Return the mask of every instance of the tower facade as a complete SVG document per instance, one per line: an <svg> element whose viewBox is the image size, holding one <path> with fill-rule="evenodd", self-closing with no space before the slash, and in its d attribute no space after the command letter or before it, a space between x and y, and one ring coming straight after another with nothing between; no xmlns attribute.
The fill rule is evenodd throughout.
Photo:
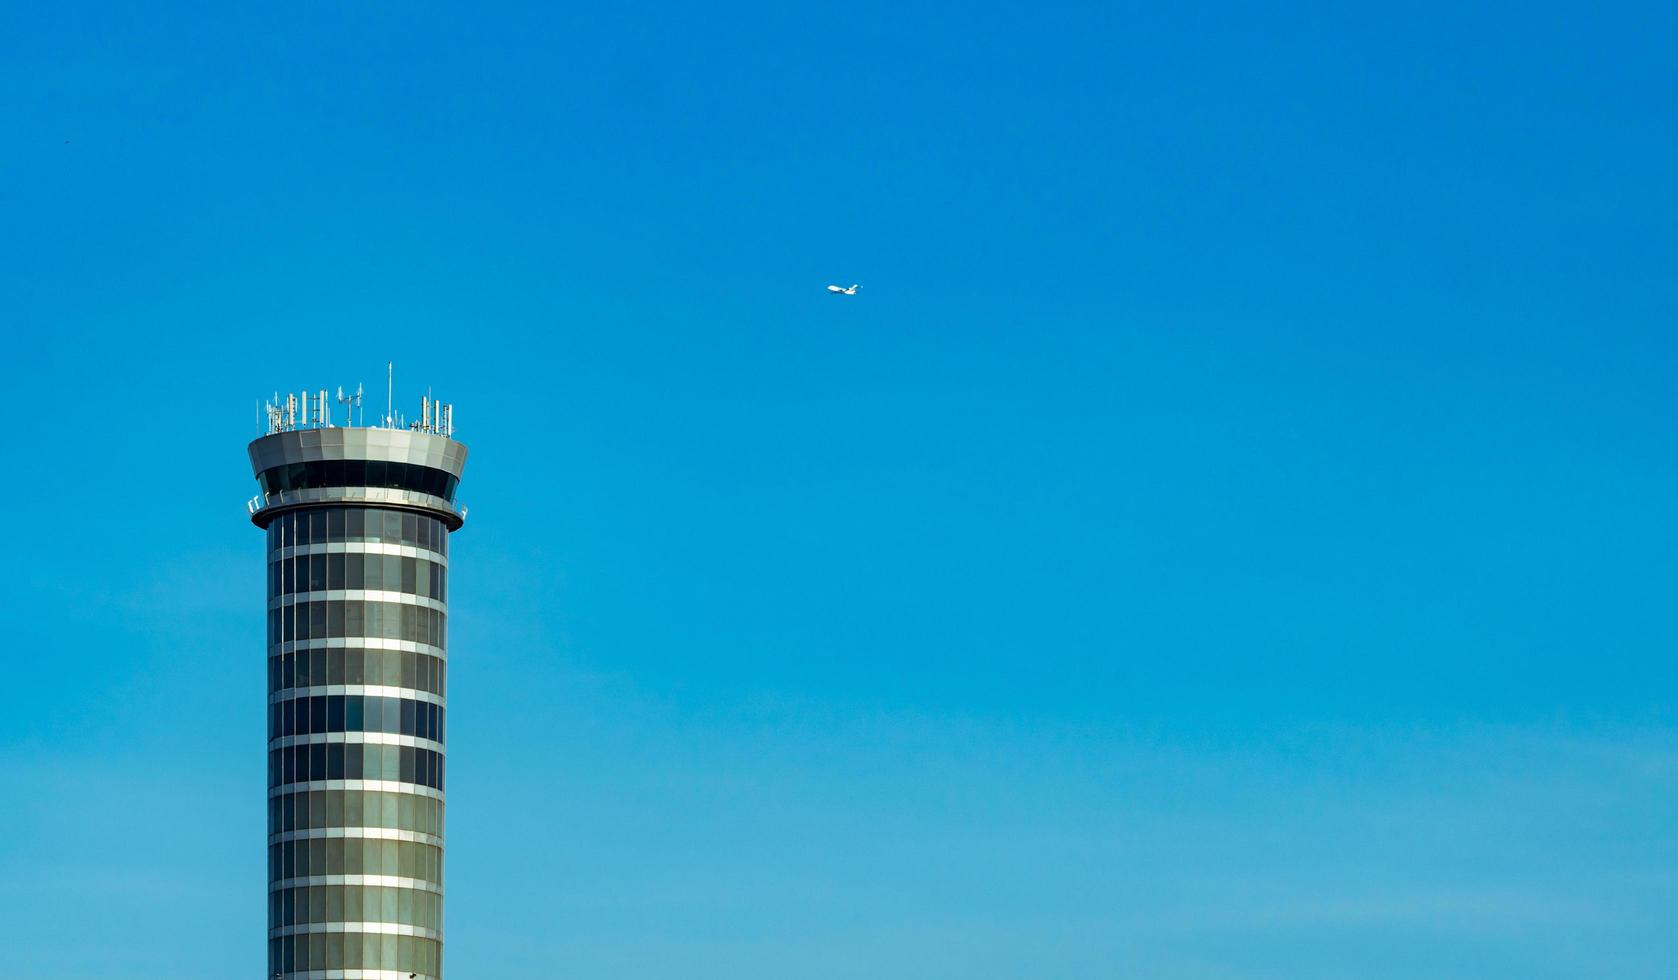
<svg viewBox="0 0 1678 980"><path fill-rule="evenodd" d="M269 411L269 433L249 444L249 458L262 492L250 502L251 520L267 533L268 957L270 980L399 980L443 977L443 871L449 535L463 525L465 512L454 503L467 448L452 438L452 408L434 413L428 399L422 424L406 427L331 427L325 394L304 396L301 422L295 396Z"/></svg>

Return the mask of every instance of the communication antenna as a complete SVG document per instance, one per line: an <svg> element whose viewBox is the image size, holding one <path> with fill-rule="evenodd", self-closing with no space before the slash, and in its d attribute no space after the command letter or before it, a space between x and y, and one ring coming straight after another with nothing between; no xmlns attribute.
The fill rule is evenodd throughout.
<svg viewBox="0 0 1678 980"><path fill-rule="evenodd" d="M393 384L394 370L393 361L387 361L387 410L386 423L387 427L394 427L395 421L393 403Z"/></svg>
<svg viewBox="0 0 1678 980"><path fill-rule="evenodd" d="M356 423L355 409L360 406L362 396L359 384L355 393L346 395L342 386L337 389L337 401L345 406L346 425L353 427Z"/></svg>

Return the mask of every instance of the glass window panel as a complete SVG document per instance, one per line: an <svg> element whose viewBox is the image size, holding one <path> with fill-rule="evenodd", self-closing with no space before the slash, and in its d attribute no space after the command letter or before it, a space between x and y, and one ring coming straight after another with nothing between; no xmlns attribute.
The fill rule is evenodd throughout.
<svg viewBox="0 0 1678 980"><path fill-rule="evenodd" d="M412 557L402 557L400 565L401 574L400 587L402 591L411 594L418 592L417 581L417 560Z"/></svg>
<svg viewBox="0 0 1678 980"><path fill-rule="evenodd" d="M359 589L364 588L364 572L365 556L361 553L348 553L344 556L345 562L345 570L344 589Z"/></svg>
<svg viewBox="0 0 1678 980"><path fill-rule="evenodd" d="M383 565L383 581L385 590L396 591L402 588L402 556L390 555L382 555Z"/></svg>
<svg viewBox="0 0 1678 980"><path fill-rule="evenodd" d="M353 685L365 684L365 651L360 648L349 648L344 651L345 675L345 683Z"/></svg>

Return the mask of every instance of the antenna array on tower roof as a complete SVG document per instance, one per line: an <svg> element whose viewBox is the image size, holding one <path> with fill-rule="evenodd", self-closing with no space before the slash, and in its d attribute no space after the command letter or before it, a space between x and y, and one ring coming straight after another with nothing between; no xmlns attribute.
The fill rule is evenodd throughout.
<svg viewBox="0 0 1678 980"><path fill-rule="evenodd" d="M327 390L274 393L264 406L267 434L340 427L333 422L331 403L335 401L343 407L344 427L356 427L365 425L363 412L364 388L358 384L354 392L348 394L340 385L334 398L329 398ZM453 438L453 407L427 394L421 397L421 420L410 424L387 403L387 413L379 418L373 428L406 429Z"/></svg>

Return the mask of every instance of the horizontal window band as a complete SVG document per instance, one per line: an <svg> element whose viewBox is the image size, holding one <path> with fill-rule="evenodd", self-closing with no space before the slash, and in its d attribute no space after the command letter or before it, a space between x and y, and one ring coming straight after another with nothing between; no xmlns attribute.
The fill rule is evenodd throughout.
<svg viewBox="0 0 1678 980"><path fill-rule="evenodd" d="M357 874L330 874L288 878L271 881L268 891L273 892L291 888L353 885L402 888L439 894L443 893L443 884L424 879L389 875Z"/></svg>
<svg viewBox="0 0 1678 980"><path fill-rule="evenodd" d="M286 843L301 840L340 839L391 840L435 846L440 848L444 846L444 837L420 832L373 826L343 826L341 827L319 828L281 832L268 835L270 844Z"/></svg>
<svg viewBox="0 0 1678 980"><path fill-rule="evenodd" d="M267 608L271 611L309 604L332 601L348 601L379 602L391 605L401 605L427 608L443 613L449 612L445 601L420 594L401 591L357 589L335 589L309 592L290 593L269 599Z"/></svg>
<svg viewBox="0 0 1678 980"><path fill-rule="evenodd" d="M446 660L446 646L374 636L358 636L354 637L335 637L288 641L268 644L268 657L321 649L341 649L354 648L388 650L426 654Z"/></svg>
<svg viewBox="0 0 1678 980"><path fill-rule="evenodd" d="M418 784L386 780L339 780L316 780L306 783L293 783L270 788L268 795L272 798L298 793L336 790L398 793L431 798L440 802L444 800L443 792Z"/></svg>
<svg viewBox="0 0 1678 980"><path fill-rule="evenodd" d="M384 639L440 647L446 643L448 620L447 610L424 604L412 594L404 594L394 601L349 599L282 604L266 611L267 637L270 653L276 644L307 642L335 639L351 640Z"/></svg>
<svg viewBox="0 0 1678 980"><path fill-rule="evenodd" d="M271 787L336 780L391 781L405 782L440 790L444 786L446 759L444 753L429 748L367 743L314 743L268 749L268 778Z"/></svg>
<svg viewBox="0 0 1678 980"><path fill-rule="evenodd" d="M441 756L445 754L443 741L393 733L353 731L320 733L277 737L269 740L269 749L321 744L336 744L385 745L427 749Z"/></svg>
<svg viewBox="0 0 1678 980"><path fill-rule="evenodd" d="M288 546L269 550L266 556L269 563L281 560L318 555L343 554L373 554L415 558L448 567L449 561L447 553L414 545L386 543L366 540L334 541L300 546Z"/></svg>
<svg viewBox="0 0 1678 980"><path fill-rule="evenodd" d="M330 790L283 795L269 798L266 825L270 838L283 838L289 835L324 833L328 840L341 833L343 840L359 839L364 845L367 841L404 840L410 835L438 840L414 840L413 843L437 843L444 833L446 804L441 799L409 793L351 790ZM382 836L394 832L398 837ZM270 843L286 843L271 839Z"/></svg>
<svg viewBox="0 0 1678 980"><path fill-rule="evenodd" d="M428 696L409 699L441 706L446 689L448 664L446 659L424 653L353 646L341 648L322 648L268 657L267 678L270 704L277 704L300 698L322 695L359 695L363 697L404 697L403 692L423 693ZM366 688L374 690L350 691L342 688Z"/></svg>
<svg viewBox="0 0 1678 980"><path fill-rule="evenodd" d="M278 971L273 974L281 980L440 980L434 974L404 970L366 969L337 969L335 970L308 970Z"/></svg>
<svg viewBox="0 0 1678 980"><path fill-rule="evenodd" d="M266 572L266 591L270 609L286 604L310 601L308 594L316 594L317 598L343 598L345 592L390 593L394 602L410 596L445 602L450 571L447 565L423 557L355 552L301 555L269 563Z"/></svg>
<svg viewBox="0 0 1678 980"><path fill-rule="evenodd" d="M356 487L405 490L432 496L452 503L458 486L459 478L445 470L414 463L380 460L348 459L344 460L313 460L282 464L260 471L258 481L265 496L276 496L293 491Z"/></svg>
<svg viewBox="0 0 1678 980"><path fill-rule="evenodd" d="M340 684L285 688L269 696L269 704L275 704L303 697L316 696L352 695L386 697L426 702L447 708L445 697L425 690L384 685L363 685Z"/></svg>
<svg viewBox="0 0 1678 980"><path fill-rule="evenodd" d="M438 942L443 942L442 932L423 927L393 923L345 920L326 923L309 923L273 928L269 930L269 938L278 938L299 935L369 934L411 936Z"/></svg>
<svg viewBox="0 0 1678 980"><path fill-rule="evenodd" d="M417 796L424 796L441 801L445 799L444 792L422 784L395 780L369 779L324 779L305 782L286 783L269 788L269 798L293 793L338 790L355 790L406 793Z"/></svg>
<svg viewBox="0 0 1678 980"><path fill-rule="evenodd" d="M331 738L332 735L385 736L409 737L439 743L444 740L447 708L434 702L395 697L353 695L317 695L270 703L268 731L271 748L277 744L327 744L339 742L390 745L411 744L396 738Z"/></svg>

